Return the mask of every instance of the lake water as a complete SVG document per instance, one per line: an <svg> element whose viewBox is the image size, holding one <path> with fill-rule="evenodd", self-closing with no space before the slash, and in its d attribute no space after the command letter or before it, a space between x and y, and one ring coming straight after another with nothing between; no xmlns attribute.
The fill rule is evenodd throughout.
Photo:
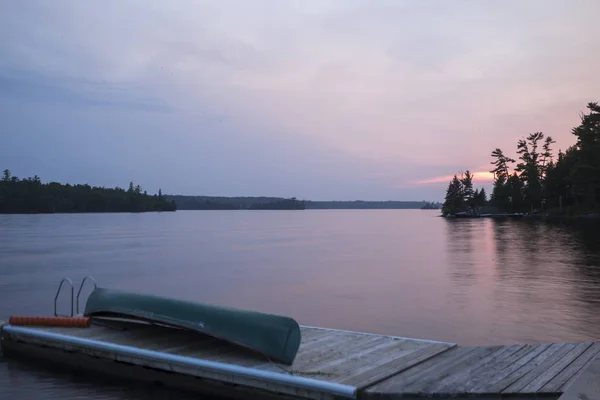
<svg viewBox="0 0 600 400"><path fill-rule="evenodd" d="M83 277L91 274L103 286L289 315L302 324L445 341L471 345L600 340L600 241L593 229L583 230L523 221L451 220L436 217L439 211L411 210L310 210L304 211L179 211L175 213L42 215L0 215L0 320L13 315L51 315L58 282L67 275L78 285ZM0 363L0 396L33 399L124 399L169 398L169 393L59 373L12 360ZM63 301L61 312L69 311Z"/></svg>

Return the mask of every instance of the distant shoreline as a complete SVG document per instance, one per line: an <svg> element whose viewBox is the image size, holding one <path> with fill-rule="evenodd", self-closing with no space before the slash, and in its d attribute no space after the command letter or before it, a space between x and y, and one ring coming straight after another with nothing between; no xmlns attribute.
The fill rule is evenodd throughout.
<svg viewBox="0 0 600 400"><path fill-rule="evenodd" d="M237 210L266 209L273 210L278 209L282 210L287 209L292 209L296 210L303 209L309 210L314 209L410 209L440 209L442 204L437 202L417 201L364 201L360 200L342 201L323 201L290 199L277 197L235 197L201 196L167 195L165 198L176 203L178 210ZM281 204L281 208L276 206Z"/></svg>
<svg viewBox="0 0 600 400"><path fill-rule="evenodd" d="M61 214L84 213L126 213L163 212L181 210L295 210L318 209L441 209L441 203L424 201L323 201L301 200L294 197L289 198L275 197L234 197L166 195L159 189L158 194L149 194L139 186L130 181L128 189L99 187L86 184L64 184L56 182L43 183L39 176L20 179L12 174L10 170L5 169L0 180L0 214Z"/></svg>

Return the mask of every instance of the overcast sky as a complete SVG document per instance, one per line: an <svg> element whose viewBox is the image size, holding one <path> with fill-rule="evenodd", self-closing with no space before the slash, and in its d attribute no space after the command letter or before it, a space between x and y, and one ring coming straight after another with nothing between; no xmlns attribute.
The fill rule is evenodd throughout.
<svg viewBox="0 0 600 400"><path fill-rule="evenodd" d="M295 196L308 199L443 200L448 176L460 170L489 171L490 152L497 146L513 155L518 137L540 130L554 137L562 149L575 142L570 132L588 101L600 101L600 1L596 0L447 0L296 0L196 0L10 1L0 2L0 169L9 168L18 176L40 175L42 180L126 187L131 180L151 192L159 189L174 194ZM488 177L481 173L480 184Z"/></svg>

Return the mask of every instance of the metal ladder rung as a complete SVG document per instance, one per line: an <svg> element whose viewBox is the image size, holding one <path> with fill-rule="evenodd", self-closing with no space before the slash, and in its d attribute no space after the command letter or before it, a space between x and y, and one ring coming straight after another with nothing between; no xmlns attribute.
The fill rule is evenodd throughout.
<svg viewBox="0 0 600 400"><path fill-rule="evenodd" d="M68 283L71 289L71 310L70 317L73 317L74 311L74 289L73 284L70 278L65 277L61 280L57 291L55 296L54 303L54 316L63 316L68 317L68 315L59 315L57 312L57 301L61 291L63 285L66 281Z"/></svg>
<svg viewBox="0 0 600 400"><path fill-rule="evenodd" d="M79 314L79 298L82 290L86 281L89 279L93 282L94 288L95 290L97 287L97 283L93 277L91 276L86 276L82 281L82 282L79 288L76 298L76 312L78 316Z"/></svg>

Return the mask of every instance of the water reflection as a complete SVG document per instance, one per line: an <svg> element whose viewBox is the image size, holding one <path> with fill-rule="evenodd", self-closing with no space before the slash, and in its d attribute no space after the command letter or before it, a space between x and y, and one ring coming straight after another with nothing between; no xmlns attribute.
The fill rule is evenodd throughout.
<svg viewBox="0 0 600 400"><path fill-rule="evenodd" d="M453 288L450 292L449 302L456 305L457 312L454 316L460 324L473 326L476 330L474 335L462 333L461 338L474 344L495 343L591 340L600 337L600 317L594 312L600 302L600 241L597 226L560 226L538 221L522 221L479 219L463 220L445 220L447 238L446 247L448 275Z"/></svg>
<svg viewBox="0 0 600 400"><path fill-rule="evenodd" d="M78 400L82 399L91 400L161 400L165 399L190 400L194 399L217 400L213 397L200 396L186 392L167 389L158 385L124 382L109 377L81 374L65 369L44 363L40 364L34 361L23 361L11 359L7 362L0 362L0 398L6 398L34 400L58 399L65 400Z"/></svg>
<svg viewBox="0 0 600 400"><path fill-rule="evenodd" d="M449 262L452 268L451 269L450 275L457 285L464 286L469 286L475 283L476 278L474 249L477 244L473 237L481 230L481 225L472 220L461 221L448 219L446 224L447 238L447 252L449 256Z"/></svg>
<svg viewBox="0 0 600 400"><path fill-rule="evenodd" d="M600 241L597 227L578 227L546 224L539 221L452 220L435 217L436 213L418 210L316 211L298 212L184 212L153 214L0 216L0 320L12 314L50 314L59 278L70 275L77 283L86 275L93 275L100 285L293 316L302 324L447 341L471 345L600 340ZM14 393L14 397L56 399L88 397L106 400L148 396L116 385L104 390L104 385L34 372L13 362L0 364L0 391Z"/></svg>

